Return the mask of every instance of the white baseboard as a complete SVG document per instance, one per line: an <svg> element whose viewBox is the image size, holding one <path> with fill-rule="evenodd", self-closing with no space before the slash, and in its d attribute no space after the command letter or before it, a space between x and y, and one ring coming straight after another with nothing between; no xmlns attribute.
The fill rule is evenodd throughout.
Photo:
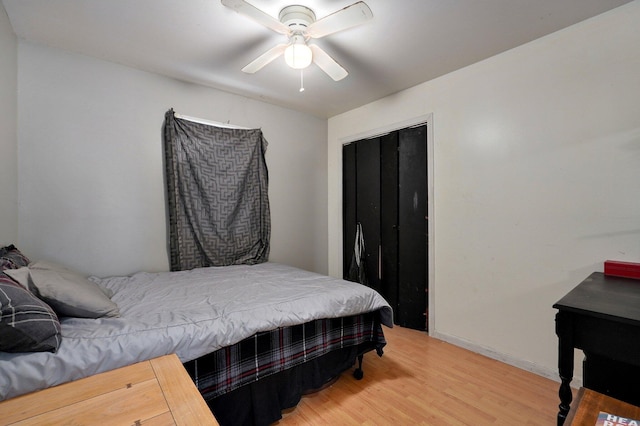
<svg viewBox="0 0 640 426"><path fill-rule="evenodd" d="M528 361L513 357L465 340L457 337L444 334L437 332L428 333L432 337L471 351L487 357L538 375L560 383L558 371L549 369ZM571 383L571 387L578 388L582 386L582 377L574 377Z"/></svg>

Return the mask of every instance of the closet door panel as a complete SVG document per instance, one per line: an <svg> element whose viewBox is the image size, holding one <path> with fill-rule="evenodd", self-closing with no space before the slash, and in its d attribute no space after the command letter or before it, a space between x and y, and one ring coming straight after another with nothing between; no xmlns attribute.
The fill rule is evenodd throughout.
<svg viewBox="0 0 640 426"><path fill-rule="evenodd" d="M398 219L399 230L398 239L398 256L399 260L398 275L398 307L397 320L400 325L416 329L426 330L427 293L427 201L426 138L426 125L415 128L406 129L399 131L399 150Z"/></svg>
<svg viewBox="0 0 640 426"><path fill-rule="evenodd" d="M398 300L398 132L394 132L381 137L381 244L382 248L381 293L394 309L394 317Z"/></svg>
<svg viewBox="0 0 640 426"><path fill-rule="evenodd" d="M356 202L356 143L351 143L343 146L343 278L347 279L349 269L354 251L354 246L356 227L356 211L357 207Z"/></svg>
<svg viewBox="0 0 640 426"><path fill-rule="evenodd" d="M356 194L357 216L356 220L362 224L366 250L366 272L369 286L381 293L380 282L378 277L379 269L380 225L380 138L358 141L356 149Z"/></svg>

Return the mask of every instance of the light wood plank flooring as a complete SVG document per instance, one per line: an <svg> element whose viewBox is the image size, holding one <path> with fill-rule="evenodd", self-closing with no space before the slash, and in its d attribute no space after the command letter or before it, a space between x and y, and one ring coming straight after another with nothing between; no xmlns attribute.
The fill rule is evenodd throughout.
<svg viewBox="0 0 640 426"><path fill-rule="evenodd" d="M555 425L558 403L558 383L430 337L425 333L396 326L392 329L383 327L388 344L381 359L373 351L364 356L364 378L360 381L353 379L351 371L345 372L335 384L317 393L303 397L298 406L286 412L277 426L304 425L544 425Z"/></svg>

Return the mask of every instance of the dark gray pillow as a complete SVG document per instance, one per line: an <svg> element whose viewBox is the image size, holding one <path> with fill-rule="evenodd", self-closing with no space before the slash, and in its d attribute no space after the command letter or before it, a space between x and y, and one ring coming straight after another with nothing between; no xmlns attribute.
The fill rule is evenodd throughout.
<svg viewBox="0 0 640 426"><path fill-rule="evenodd" d="M4 274L0 272L0 351L5 352L57 352L61 341L61 329L59 320L53 309L26 289Z"/></svg>
<svg viewBox="0 0 640 426"><path fill-rule="evenodd" d="M97 284L90 281L79 273L57 264L44 261L31 262L28 267L4 271L5 273L19 283L26 287L47 303L61 316L89 318L112 317L119 317L119 308Z"/></svg>
<svg viewBox="0 0 640 426"><path fill-rule="evenodd" d="M11 269L15 269L26 266L30 263L29 259L23 254L12 244L4 247L0 248L0 270Z"/></svg>

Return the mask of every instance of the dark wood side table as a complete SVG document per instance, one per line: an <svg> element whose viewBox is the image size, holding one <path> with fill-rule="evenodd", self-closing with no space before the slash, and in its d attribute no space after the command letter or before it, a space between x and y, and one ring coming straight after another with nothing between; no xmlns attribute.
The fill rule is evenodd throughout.
<svg viewBox="0 0 640 426"><path fill-rule="evenodd" d="M559 392L560 402L557 420L558 426L563 424L569 411L572 399L570 384L573 377L574 363L574 349L582 349L585 354L583 377L583 386L598 392L635 405L640 405L640 394L637 390L637 384L640 377L640 280L606 276L602 273L595 272L552 306L558 310L556 317L556 331L559 341L558 363L561 382Z"/></svg>

